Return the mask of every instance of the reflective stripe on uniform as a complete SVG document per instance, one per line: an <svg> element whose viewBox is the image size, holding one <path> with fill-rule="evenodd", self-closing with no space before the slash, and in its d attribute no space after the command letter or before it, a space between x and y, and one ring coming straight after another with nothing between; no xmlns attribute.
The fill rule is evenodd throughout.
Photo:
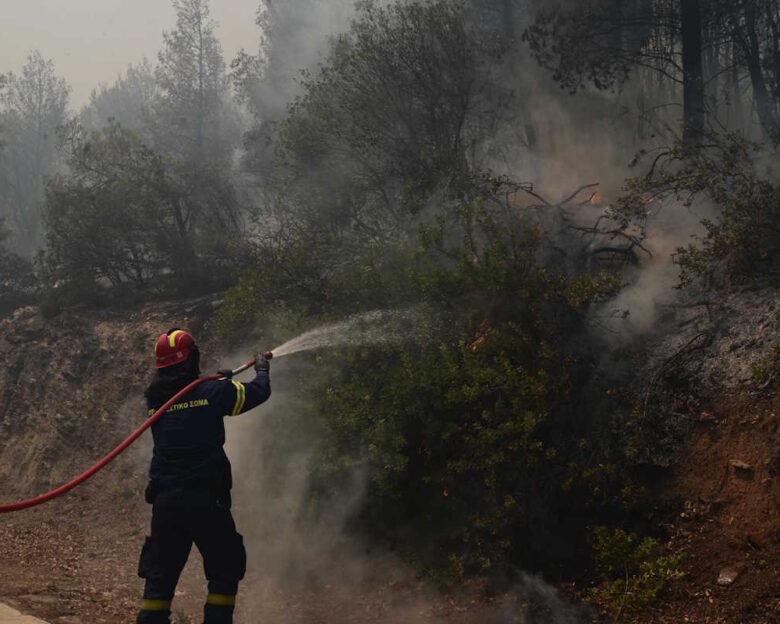
<svg viewBox="0 0 780 624"><path fill-rule="evenodd" d="M235 606L236 596L234 595L217 594L209 593L207 597L207 604L219 606L230 607Z"/></svg>
<svg viewBox="0 0 780 624"><path fill-rule="evenodd" d="M155 611L170 610L172 602L171 600L148 599L144 599L142 603L141 609L147 611Z"/></svg>
<svg viewBox="0 0 780 624"><path fill-rule="evenodd" d="M237 396L233 411L231 415L235 416L241 413L245 400L245 388L242 383L231 380L236 389Z"/></svg>

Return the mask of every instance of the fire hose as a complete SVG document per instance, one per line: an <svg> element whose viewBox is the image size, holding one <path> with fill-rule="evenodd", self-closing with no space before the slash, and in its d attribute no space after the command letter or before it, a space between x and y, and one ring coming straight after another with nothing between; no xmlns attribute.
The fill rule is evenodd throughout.
<svg viewBox="0 0 780 624"><path fill-rule="evenodd" d="M218 371L218 373L198 378L194 380L174 395L166 402L115 448L87 470L69 481L52 490L29 499L17 502L4 504L0 503L0 514L12 512L36 506L60 496L83 483L103 468L125 450L165 413L177 400L188 393L203 382L232 377L248 369L253 365L255 360L253 359L234 370ZM266 358L271 359L273 355L270 351L265 353Z"/></svg>

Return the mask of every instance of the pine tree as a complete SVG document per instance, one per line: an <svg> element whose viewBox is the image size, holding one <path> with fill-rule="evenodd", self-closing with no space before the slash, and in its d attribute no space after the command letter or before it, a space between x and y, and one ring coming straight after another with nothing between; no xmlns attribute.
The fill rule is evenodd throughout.
<svg viewBox="0 0 780 624"><path fill-rule="evenodd" d="M158 150L181 158L197 170L205 164L219 162L229 155L235 136L227 125L229 113L227 104L228 84L221 46L215 35L216 24L210 19L208 0L174 0L178 23L173 31L164 33L164 47L158 56L159 63L155 72L159 92L153 103L150 124L156 138L155 146Z"/></svg>

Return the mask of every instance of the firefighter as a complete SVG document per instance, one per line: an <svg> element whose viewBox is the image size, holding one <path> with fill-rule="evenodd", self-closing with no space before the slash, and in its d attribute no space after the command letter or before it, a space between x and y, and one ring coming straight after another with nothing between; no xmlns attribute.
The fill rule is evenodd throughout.
<svg viewBox="0 0 780 624"><path fill-rule="evenodd" d="M137 624L169 624L172 600L178 580L194 542L203 558L208 594L204 608L204 624L231 624L238 585L245 573L246 557L242 536L238 533L230 510L232 481L230 463L224 450L225 434L223 416L234 416L252 409L270 397L269 362L261 353L254 357L255 378L250 383L242 383L228 378L203 382L171 406L152 427L154 446L145 498L152 506L151 535L147 537L140 556L138 575L146 580L142 606L137 617ZM157 370L145 394L150 415L176 393L199 376L199 350L192 336L184 330L174 328L159 336L155 350Z"/></svg>

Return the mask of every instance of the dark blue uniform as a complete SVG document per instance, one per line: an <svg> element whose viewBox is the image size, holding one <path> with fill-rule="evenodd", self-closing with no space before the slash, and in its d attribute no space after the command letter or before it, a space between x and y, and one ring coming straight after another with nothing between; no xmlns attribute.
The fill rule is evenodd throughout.
<svg viewBox="0 0 780 624"><path fill-rule="evenodd" d="M229 461L224 451L225 434L223 417L247 412L269 398L271 390L268 374L260 371L250 384L228 379L204 382L174 404L152 427L154 447L147 498L153 505L151 532L144 545L139 564L139 575L146 580L143 605L137 620L137 624L168 624L171 604L179 577L194 542L202 554L209 592L204 612L206 624L227 624L231 622L238 584L245 574L246 557L242 537L236 530L230 510L230 489L232 485ZM150 415L160 407L149 401L148 407Z"/></svg>

